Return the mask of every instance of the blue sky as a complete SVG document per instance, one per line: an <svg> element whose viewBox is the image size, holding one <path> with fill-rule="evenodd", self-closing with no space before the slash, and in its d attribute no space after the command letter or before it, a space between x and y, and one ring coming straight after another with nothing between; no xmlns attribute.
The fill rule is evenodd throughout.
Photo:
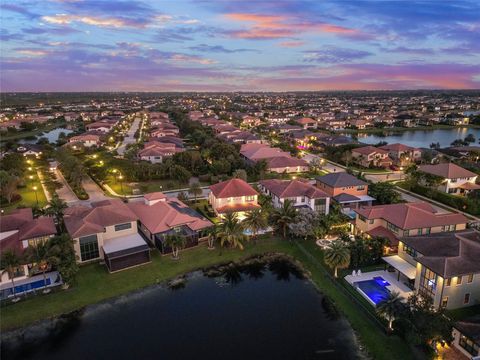
<svg viewBox="0 0 480 360"><path fill-rule="evenodd" d="M258 91L450 88L480 88L480 1L226 1L92 1L72 0L14 1L2 0L1 5L1 69L0 78L2 91Z"/></svg>

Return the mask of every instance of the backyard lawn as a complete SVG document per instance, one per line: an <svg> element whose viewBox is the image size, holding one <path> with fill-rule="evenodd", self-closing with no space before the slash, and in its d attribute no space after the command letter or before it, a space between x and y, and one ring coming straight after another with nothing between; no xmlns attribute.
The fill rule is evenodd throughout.
<svg viewBox="0 0 480 360"><path fill-rule="evenodd" d="M132 189L139 189L141 193L148 193L160 191L165 191L179 189L188 189L189 185L185 183L179 183L178 181L169 179L150 181L133 183L123 180L123 182L111 176L107 178L106 182L117 194L124 195L132 195ZM200 182L200 186L207 186L211 184L204 182ZM130 184L135 184L133 186Z"/></svg>
<svg viewBox="0 0 480 360"><path fill-rule="evenodd" d="M108 274L105 266L93 264L82 267L78 276L77 284L68 290L62 290L51 294L38 296L1 309L2 320L1 325L2 330L25 326L37 320L52 317L78 309L84 306L105 300L152 284L159 283L190 271L217 264L268 252L277 252L290 255L302 262L305 268L311 275L311 279L321 292L328 296L333 300L340 311L345 315L367 349L374 359L413 359L413 355L405 342L396 336L387 336L382 328L372 322L368 315L364 313L350 297L333 285L324 268L319 265L323 260L321 251L311 244L305 243L299 247L297 243L271 237L261 237L256 245L248 243L244 251L218 248L213 251L208 251L204 245L182 252L178 261L174 261L168 256L160 256L155 250L152 254L152 262L146 265L127 270L114 274ZM303 245L312 256L308 256L301 248Z"/></svg>
<svg viewBox="0 0 480 360"><path fill-rule="evenodd" d="M19 187L17 191L21 198L21 199L13 203L9 204L2 204L1 208L6 214L10 211L19 207L33 207L37 205L37 198L38 200L38 206L43 207L47 204L47 200L45 196L44 192L36 171L27 171L25 178L25 186ZM32 179L28 178L32 175ZM36 192L34 189L36 186Z"/></svg>

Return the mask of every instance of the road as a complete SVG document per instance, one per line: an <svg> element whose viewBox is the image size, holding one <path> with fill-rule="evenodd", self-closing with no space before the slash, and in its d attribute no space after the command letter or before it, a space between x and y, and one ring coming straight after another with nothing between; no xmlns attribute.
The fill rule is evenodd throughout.
<svg viewBox="0 0 480 360"><path fill-rule="evenodd" d="M63 175L57 168L54 172L55 175L57 180L62 184L61 188L56 190L56 192L60 199L62 199L69 205L75 203L77 203L79 200L73 191L68 184Z"/></svg>
<svg viewBox="0 0 480 360"><path fill-rule="evenodd" d="M123 156L126 150L127 146L127 145L132 144L136 142L136 140L134 136L139 127L141 120L141 119L137 117L132 124L132 125L126 135L122 143L118 148L117 151L119 155Z"/></svg>
<svg viewBox="0 0 480 360"><path fill-rule="evenodd" d="M104 200L108 198L104 193L102 189L89 177L87 176L82 182L82 186L89 196L88 202L92 202Z"/></svg>
<svg viewBox="0 0 480 360"><path fill-rule="evenodd" d="M324 164L322 164L322 169L330 173L340 172L344 172L346 170L338 166L336 166L332 164L327 161L326 160ZM302 158L309 163L311 163L314 159L318 159L319 160L323 159L321 156L309 153L304 153L303 157Z"/></svg>
<svg viewBox="0 0 480 360"><path fill-rule="evenodd" d="M405 174L400 171L396 171L398 172L393 172L386 174L370 174L364 173L366 179L373 182L374 183L388 181L393 181L393 180L397 181L402 180L405 178Z"/></svg>

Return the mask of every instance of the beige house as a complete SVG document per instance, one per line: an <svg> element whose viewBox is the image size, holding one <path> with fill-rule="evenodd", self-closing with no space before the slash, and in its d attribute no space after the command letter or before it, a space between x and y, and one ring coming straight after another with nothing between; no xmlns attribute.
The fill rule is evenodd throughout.
<svg viewBox="0 0 480 360"><path fill-rule="evenodd" d="M392 159L395 164L399 166L405 166L416 162L421 160L422 153L420 149L411 147L400 143L396 143L392 144L384 145L379 148L388 152L388 156Z"/></svg>
<svg viewBox="0 0 480 360"><path fill-rule="evenodd" d="M449 194L458 195L465 195L474 190L480 189L480 185L476 184L477 174L463 168L453 163L441 163L443 164L431 165L423 165L418 167L418 171L424 173L441 177L443 179L442 183L438 186L438 190Z"/></svg>
<svg viewBox="0 0 480 360"><path fill-rule="evenodd" d="M353 159L355 162L364 167L382 167L386 168L392 165L392 160L389 156L389 153L385 150L371 146L362 147L356 148L351 151Z"/></svg>
<svg viewBox="0 0 480 360"><path fill-rule="evenodd" d="M74 241L74 247L79 263L84 263L97 260L104 260L110 272L121 270L128 267L142 264L150 261L149 247L137 231L137 215L130 210L120 199L110 199L92 203L91 207L76 205L65 210L64 219L67 230Z"/></svg>

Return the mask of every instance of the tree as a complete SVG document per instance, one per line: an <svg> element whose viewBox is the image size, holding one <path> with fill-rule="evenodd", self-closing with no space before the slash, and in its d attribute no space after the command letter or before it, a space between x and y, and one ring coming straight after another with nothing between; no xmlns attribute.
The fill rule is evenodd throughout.
<svg viewBox="0 0 480 360"><path fill-rule="evenodd" d="M261 209L256 209L247 213L245 218L243 221L243 225L244 227L252 232L252 236L254 240L256 240L258 232L263 229L267 226L267 221L266 217L264 213Z"/></svg>
<svg viewBox="0 0 480 360"><path fill-rule="evenodd" d="M47 207L45 210L45 214L54 217L56 224L61 225L63 220L63 213L67 206L66 202L59 198L60 197L56 194L55 193L49 202Z"/></svg>
<svg viewBox="0 0 480 360"><path fill-rule="evenodd" d="M435 143L431 143L430 146L431 149L440 149L440 147L441 147L439 142Z"/></svg>
<svg viewBox="0 0 480 360"><path fill-rule="evenodd" d="M200 195L202 195L203 191L198 182L193 182L190 186L189 191L188 189L189 194L193 195L195 203L197 202L197 197Z"/></svg>
<svg viewBox="0 0 480 360"><path fill-rule="evenodd" d="M334 269L334 275L336 279L338 276L338 268L347 268L350 263L350 253L348 248L341 240L337 240L332 242L330 246L325 250L324 261L329 267Z"/></svg>
<svg viewBox="0 0 480 360"><path fill-rule="evenodd" d="M398 292L392 291L385 300L384 299L377 304L376 310L378 314L384 317L388 320L388 329L393 330L392 324L395 319L401 314L404 309L402 302L404 299Z"/></svg>
<svg viewBox="0 0 480 360"><path fill-rule="evenodd" d="M233 172L233 177L236 178L241 179L245 181L247 181L247 172L243 169L238 169Z"/></svg>
<svg viewBox="0 0 480 360"><path fill-rule="evenodd" d="M475 136L473 135L475 134L469 134L465 137L464 141L468 143L474 143L476 140Z"/></svg>
<svg viewBox="0 0 480 360"><path fill-rule="evenodd" d="M60 248L49 240L43 242L41 241L37 242L35 246L30 246L28 249L27 256L29 263L34 263L42 273L44 281L44 292L46 292L47 283L46 280L46 271L52 266L56 266L60 261Z"/></svg>
<svg viewBox="0 0 480 360"><path fill-rule="evenodd" d="M315 227L319 226L317 219L316 212L310 209L300 209L297 213L297 221L293 223L289 224L289 231L293 236L306 239L308 237L319 233L315 231Z"/></svg>
<svg viewBox="0 0 480 360"><path fill-rule="evenodd" d="M74 242L68 234L64 233L50 239L52 246L58 247L59 251L59 261L56 265L56 267L59 272L66 287L75 282L76 275L79 270L77 263L77 257L75 253L74 246Z"/></svg>
<svg viewBox="0 0 480 360"><path fill-rule="evenodd" d="M223 247L227 245L233 248L237 247L241 250L243 250L244 246L242 242L247 239L246 235L244 233L244 228L238 219L235 213L226 214L220 227L220 231L218 236L220 240L220 245Z"/></svg>
<svg viewBox="0 0 480 360"><path fill-rule="evenodd" d="M183 191L178 194L178 199L183 202L187 202L189 200L188 195L189 194L187 194Z"/></svg>
<svg viewBox="0 0 480 360"><path fill-rule="evenodd" d="M376 199L377 204L392 204L401 202L401 197L399 193L395 190L395 186L393 184L386 182L381 182L377 183L373 183L369 185L368 192L369 195Z"/></svg>
<svg viewBox="0 0 480 360"><path fill-rule="evenodd" d="M12 285L12 290L14 298L16 298L15 288L15 284L14 280L17 269L21 264L21 259L16 253L11 250L6 250L8 251L4 251L1 257L1 268L4 269L2 273L7 273L11 281Z"/></svg>
<svg viewBox="0 0 480 360"><path fill-rule="evenodd" d="M218 226L214 225L208 229L208 234L207 238L208 248L209 250L213 250L215 247L214 248L215 243L218 239L218 238L220 231Z"/></svg>
<svg viewBox="0 0 480 360"><path fill-rule="evenodd" d="M173 259L178 259L179 257L179 253L180 249L184 248L186 243L186 241L185 237L178 234L169 234L171 235L166 235L164 238L164 242L166 246L171 248L172 250L172 255Z"/></svg>
<svg viewBox="0 0 480 360"><path fill-rule="evenodd" d="M289 225L295 222L297 214L292 201L287 199L283 203L282 207L274 210L271 215L271 219L274 227L276 230L281 232L284 238L286 238Z"/></svg>
<svg viewBox="0 0 480 360"><path fill-rule="evenodd" d="M18 177L9 173L4 170L0 170L0 193L3 198L10 204L14 198L17 193L17 188L19 181Z"/></svg>

